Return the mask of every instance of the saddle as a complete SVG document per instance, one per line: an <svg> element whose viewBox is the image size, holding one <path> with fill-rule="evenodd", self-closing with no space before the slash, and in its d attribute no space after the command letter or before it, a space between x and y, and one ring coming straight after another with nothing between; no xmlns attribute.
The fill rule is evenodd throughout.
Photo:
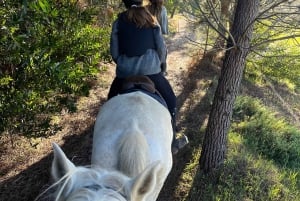
<svg viewBox="0 0 300 201"><path fill-rule="evenodd" d="M122 85L121 92L121 94L128 93L132 92L139 91L143 92L150 96L162 104L166 107L167 107L167 105L164 99L157 89L156 90L155 85L153 82L149 77L141 75L136 75L134 76L126 77Z"/></svg>

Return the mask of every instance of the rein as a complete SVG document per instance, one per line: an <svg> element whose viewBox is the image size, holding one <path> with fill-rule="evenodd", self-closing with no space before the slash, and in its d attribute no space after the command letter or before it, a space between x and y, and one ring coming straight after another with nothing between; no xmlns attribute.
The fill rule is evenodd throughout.
<svg viewBox="0 0 300 201"><path fill-rule="evenodd" d="M94 185L90 185L82 187L83 188L87 189L91 191L96 192L102 189L106 189L117 193L119 195L124 199L127 200L127 196L122 193L122 192L117 189L115 189L111 187L106 186L104 187L98 184L92 184Z"/></svg>

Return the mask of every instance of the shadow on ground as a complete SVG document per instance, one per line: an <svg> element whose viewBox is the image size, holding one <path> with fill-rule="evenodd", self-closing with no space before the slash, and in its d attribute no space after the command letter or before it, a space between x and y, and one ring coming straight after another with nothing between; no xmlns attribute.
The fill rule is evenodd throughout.
<svg viewBox="0 0 300 201"><path fill-rule="evenodd" d="M182 93L179 94L177 98L178 102L178 108L180 111L184 107L182 114L179 119L181 119L177 127L184 129L182 132L188 136L190 143L188 147L174 157L174 161L173 168L167 180L163 189L160 194L158 201L177 201L182 200L182 197L186 197L185 193L187 193L188 189L176 189L180 181L181 175L188 164L191 160L193 150L201 148L203 133L200 132L200 128L205 125L205 122L209 114L211 102L216 87L214 80L219 75L219 69L215 66L210 64L207 60L203 59L200 63L191 68L187 74L179 75L186 81L183 85ZM200 92L205 92L204 94Z"/></svg>
<svg viewBox="0 0 300 201"><path fill-rule="evenodd" d="M51 164L54 154L50 153L42 159L17 175L1 182L0 185L0 201L4 200L9 201L13 200L24 201L32 201L49 186L52 182L50 179L50 174ZM66 154L69 159L77 165L83 165L90 164L92 134L94 125L94 122L88 121L89 125L86 125L84 130L82 130L78 133L63 137L64 143L61 147ZM100 107L94 107L89 109L90 115L96 116ZM46 201L51 200L46 193L38 200ZM83 122L72 121L73 125L78 125ZM99 105L103 104L105 100L104 99L100 101Z"/></svg>
<svg viewBox="0 0 300 201"><path fill-rule="evenodd" d="M202 87L209 87L205 89L199 88L198 83L199 80L210 80L217 74L217 70L207 66L191 68L187 75L182 74L183 80L187 80L184 84L182 93L178 95L178 108L180 109L186 104L192 107L187 107L179 119L184 119L177 124L181 128L185 128L185 132L191 141L190 146L183 152L178 154L174 159L174 165L170 175L161 193L159 200L170 201L180 200L175 192L176 188L176 185L179 181L180 176L186 165L190 160L192 150L200 146L202 139L199 132L200 128L204 123L209 111L210 96L213 92L213 85ZM0 194L1 200L15 200L22 201L33 200L51 184L50 177L50 169L53 156L51 153L38 162L29 167L14 177L4 181L0 184ZM86 126L86 129L77 134L66 136L62 148L65 153L77 165L83 165L90 164L92 132L94 124L91 121L90 124ZM206 92L205 96L190 98L196 90L201 91L205 90ZM90 110L91 115L96 116L99 108L95 107ZM46 201L51 199L44 195L40 200ZM71 122L75 125L81 122ZM103 104L105 100L102 100L99 105ZM194 106L193 101L198 103Z"/></svg>
<svg viewBox="0 0 300 201"><path fill-rule="evenodd" d="M184 105L188 105L180 116L181 120L178 125L190 139L190 146L186 148L183 152L178 154L174 159L174 166L167 180L158 200L171 201L180 200L180 195L175 193L181 174L189 161L190 161L193 149L198 149L201 144L202 140L200 129L208 115L210 108L210 98L214 90L214 84L202 85L199 89L198 80L212 80L212 78L218 74L218 69L215 69L208 65L201 64L190 69L189 73L180 75L186 81L183 85L182 93L178 95L178 108L181 109ZM17 175L4 181L0 185L0 194L1 200L15 200L22 201L33 200L51 184L50 177L50 171L53 154L51 153L39 161ZM83 165L90 164L92 134L94 123L90 122L86 127L86 129L77 134L66 136L62 148L68 157L77 165ZM194 94L203 90L206 91L206 95L193 97ZM89 112L96 117L99 107L95 107ZM51 200L47 195L43 195L40 200L45 201ZM99 104L100 105L104 104L105 100L101 100ZM73 124L78 124L81 122L73 122ZM196 102L195 106L192 102Z"/></svg>
<svg viewBox="0 0 300 201"><path fill-rule="evenodd" d="M160 194L158 201L179 201L188 194L191 193L189 188L185 189L176 189L181 180L181 176L191 159L193 151L201 149L201 145L203 137L203 133L201 133L200 128L205 126L205 122L209 114L210 107L216 86L219 73L219 68L204 59L194 66L189 69L188 73L183 73L177 76L184 80L182 92L177 96L179 113L178 120L178 127L189 137L190 145L176 156L174 158L174 164L171 172ZM0 185L0 200L14 200L23 201L33 200L50 185L50 168L53 157L52 152L39 161L17 175L1 182ZM94 122L89 122L85 129L74 135L69 135L64 138L65 142L62 147L67 156L74 156L70 158L76 165L83 165L90 164L92 134ZM99 105L102 105L105 101L103 98L98 105L89 109L90 115L95 117L99 109ZM255 86L250 86L248 82L246 90L258 93L253 95L261 96L262 91L258 90ZM47 201L51 199L44 196L39 200ZM74 122L74 125L82 122ZM200 174L198 170L196 174Z"/></svg>

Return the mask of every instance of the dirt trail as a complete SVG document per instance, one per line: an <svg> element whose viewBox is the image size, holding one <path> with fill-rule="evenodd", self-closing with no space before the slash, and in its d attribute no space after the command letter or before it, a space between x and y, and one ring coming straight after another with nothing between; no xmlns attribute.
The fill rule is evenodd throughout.
<svg viewBox="0 0 300 201"><path fill-rule="evenodd" d="M31 147L27 139L13 139L16 147L11 147L8 139L1 138L0 141L1 148L0 153L1 164L0 165L0 200L16 200L21 201L34 200L36 196L49 186L51 182L49 178L52 158L52 151L51 142L58 142L69 158L77 165L85 165L90 163L92 130L99 107L106 101L106 96L111 82L114 76L115 67L111 64L105 64L108 66L106 73L101 74L97 83L91 91L89 96L81 98L77 103L78 109L76 113L71 113L65 110L53 120L58 122L62 128L55 136L37 141L38 143L35 147ZM187 78L189 78L189 68L194 50L192 46L187 38L192 38L191 31L186 31L188 23L183 16L176 16L176 19L169 20L176 25L176 33L170 35L166 37L166 41L168 48L168 65L167 69L168 73L167 78L170 82L177 96L181 99L180 106L182 109L186 98L182 98L183 90L186 90ZM174 188L174 184L168 182L160 198L166 201L174 199L169 194ZM44 195L40 200L47 201L51 199ZM37 143L34 140L30 143ZM185 125L183 124L183 130Z"/></svg>
<svg viewBox="0 0 300 201"><path fill-rule="evenodd" d="M188 22L186 18L180 15L174 19L170 19L170 20L176 28L176 33L170 35L166 37L166 42L168 50L167 64L168 64L167 70L168 72L167 78L172 85L176 94L178 94L182 89L181 84L182 86L182 74L187 73L193 56L195 53L195 47L190 43L190 39L193 40L195 36L194 36L192 31L187 31L188 27Z"/></svg>

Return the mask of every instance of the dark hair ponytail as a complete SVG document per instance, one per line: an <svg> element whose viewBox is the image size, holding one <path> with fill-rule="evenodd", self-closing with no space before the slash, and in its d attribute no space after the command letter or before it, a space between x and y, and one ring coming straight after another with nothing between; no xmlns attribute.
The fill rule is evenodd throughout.
<svg viewBox="0 0 300 201"><path fill-rule="evenodd" d="M148 8L152 15L153 15L158 19L160 19L160 14L162 10L163 2L163 0L149 0L150 2L150 6L149 4Z"/></svg>
<svg viewBox="0 0 300 201"><path fill-rule="evenodd" d="M123 0L123 4L124 3L126 8L128 9L135 5L136 6L142 6L143 0Z"/></svg>
<svg viewBox="0 0 300 201"><path fill-rule="evenodd" d="M145 7L141 6L131 6L126 12L127 19L131 22L137 25L137 27L141 28L144 27L153 27L158 24L157 23L157 22L153 16Z"/></svg>

